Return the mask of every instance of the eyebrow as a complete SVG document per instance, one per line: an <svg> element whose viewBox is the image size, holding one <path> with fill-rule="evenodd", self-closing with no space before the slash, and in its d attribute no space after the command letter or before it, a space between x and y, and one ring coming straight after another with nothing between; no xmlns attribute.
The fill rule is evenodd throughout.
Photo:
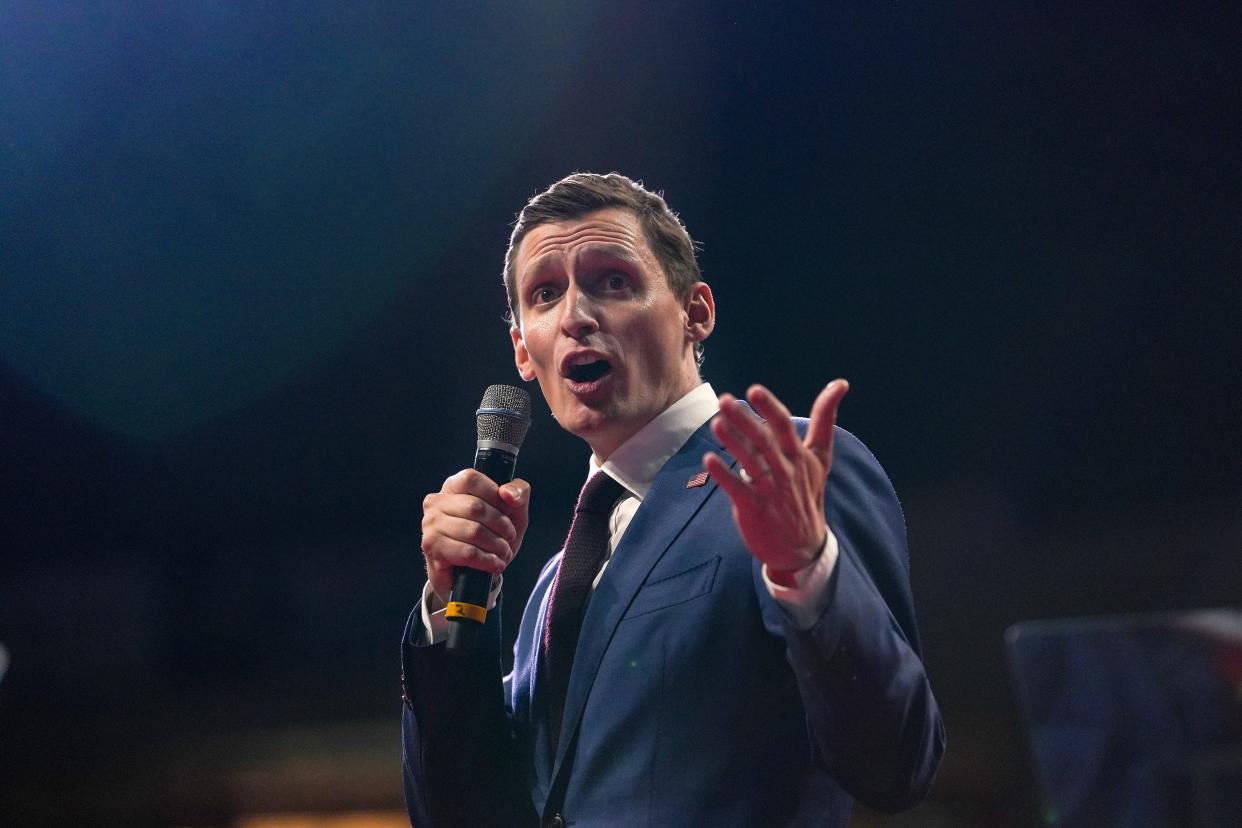
<svg viewBox="0 0 1242 828"><path fill-rule="evenodd" d="M577 259L593 262L599 259L610 259L622 262L638 268L641 264L640 259L626 246L614 243L600 242L581 247L577 255ZM524 290L528 287L531 281L539 277L552 266L551 262L558 258L550 254L544 254L539 257L532 267L527 268L523 275L522 281Z"/></svg>
<svg viewBox="0 0 1242 828"><path fill-rule="evenodd" d="M627 247L611 243L603 243L599 244L583 247L578 257L589 261L599 258L613 259L636 266L640 264L639 258Z"/></svg>

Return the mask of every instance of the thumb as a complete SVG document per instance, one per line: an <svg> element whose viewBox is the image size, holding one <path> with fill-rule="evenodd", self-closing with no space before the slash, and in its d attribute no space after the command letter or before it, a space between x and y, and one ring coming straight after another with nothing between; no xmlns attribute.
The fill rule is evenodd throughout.
<svg viewBox="0 0 1242 828"><path fill-rule="evenodd" d="M843 379L835 379L826 386L817 397L812 408L810 422L804 443L822 462L826 471L831 468L834 428L840 403L849 390L849 383Z"/></svg>
<svg viewBox="0 0 1242 828"><path fill-rule="evenodd" d="M525 529L528 517L530 494L531 488L528 482L520 478L515 479L499 487L498 492L506 507L506 513L514 522L520 536Z"/></svg>

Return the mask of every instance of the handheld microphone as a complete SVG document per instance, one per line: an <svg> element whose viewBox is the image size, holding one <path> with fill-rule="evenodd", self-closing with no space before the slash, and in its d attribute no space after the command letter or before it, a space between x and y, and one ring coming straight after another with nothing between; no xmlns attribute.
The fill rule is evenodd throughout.
<svg viewBox="0 0 1242 828"><path fill-rule="evenodd" d="M491 385L486 390L477 413L477 445L473 468L502 486L513 479L518 451L531 422L531 403L529 394L523 389L505 385ZM452 588L446 611L446 619L450 622L446 645L449 652L465 652L471 648L479 630L486 618L488 598L491 587L491 573L466 567L454 567Z"/></svg>

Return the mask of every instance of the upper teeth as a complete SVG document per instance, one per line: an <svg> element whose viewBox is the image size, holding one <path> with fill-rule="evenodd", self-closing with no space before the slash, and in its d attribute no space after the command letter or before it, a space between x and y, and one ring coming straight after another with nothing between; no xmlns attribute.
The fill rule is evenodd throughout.
<svg viewBox="0 0 1242 828"><path fill-rule="evenodd" d="M588 354L584 354L573 357L570 361L570 366L575 366L587 364L599 361L599 357Z"/></svg>

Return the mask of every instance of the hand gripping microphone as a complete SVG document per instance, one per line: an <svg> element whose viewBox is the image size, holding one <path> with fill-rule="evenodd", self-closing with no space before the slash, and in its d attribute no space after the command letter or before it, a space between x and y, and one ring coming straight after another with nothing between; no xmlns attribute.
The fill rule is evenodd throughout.
<svg viewBox="0 0 1242 828"><path fill-rule="evenodd" d="M517 455L531 421L531 403L529 394L523 389L505 385L491 385L485 391L477 416L477 446L473 467L501 486L513 479ZM449 622L447 650L464 652L470 649L486 617L488 598L491 586L491 573L466 567L454 567L452 588L446 611L446 618Z"/></svg>

